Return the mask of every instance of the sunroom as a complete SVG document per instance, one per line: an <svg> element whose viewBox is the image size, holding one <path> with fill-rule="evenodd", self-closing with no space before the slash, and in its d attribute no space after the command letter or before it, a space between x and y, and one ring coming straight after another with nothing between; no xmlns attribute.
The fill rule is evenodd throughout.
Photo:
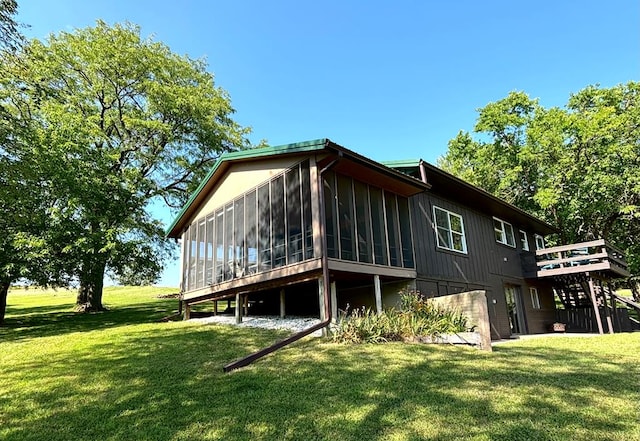
<svg viewBox="0 0 640 441"><path fill-rule="evenodd" d="M327 140L322 140L223 155L216 164L169 229L168 236L182 239L182 296L187 316L191 305L204 302L214 302L214 313L219 311L218 301L227 299L227 307L239 318L246 313L288 314L310 314L325 319L343 309L366 306L382 309L382 295L397 292L397 285L415 279L413 240L408 197L428 188L426 184L372 161Z"/></svg>

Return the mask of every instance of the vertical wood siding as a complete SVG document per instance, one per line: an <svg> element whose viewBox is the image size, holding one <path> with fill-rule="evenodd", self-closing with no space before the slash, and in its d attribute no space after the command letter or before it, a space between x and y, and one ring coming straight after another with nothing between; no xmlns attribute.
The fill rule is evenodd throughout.
<svg viewBox="0 0 640 441"><path fill-rule="evenodd" d="M516 244L515 248L496 242L494 233L493 216L489 213L480 213L448 199L430 192L425 192L410 198L417 274L416 288L427 297L439 296L483 288L486 292L493 336L505 338L511 334L504 292L504 284L519 285L529 333L545 332L546 326L555 319L555 309L551 288L535 280L525 279L522 264L533 251L535 247L532 241L534 231L528 231L507 218L501 220L512 224L514 231ZM440 249L437 245L433 213L433 205L462 216L467 250L467 254ZM529 293L529 285L538 287L542 309L533 310ZM529 237L529 247L531 251L522 251L518 233L520 229L524 229Z"/></svg>

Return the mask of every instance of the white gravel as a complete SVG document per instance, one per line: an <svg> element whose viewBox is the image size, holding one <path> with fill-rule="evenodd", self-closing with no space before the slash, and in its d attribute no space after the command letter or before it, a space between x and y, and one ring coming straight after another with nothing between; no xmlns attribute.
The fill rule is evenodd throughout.
<svg viewBox="0 0 640 441"><path fill-rule="evenodd" d="M252 327L268 329L287 330L294 332L298 332L308 328L320 322L319 318L299 317L289 317L282 319L278 316L253 316L243 317L241 324L236 324L234 316L224 315L218 315L209 317L189 319L190 321L197 322L204 324L211 324L209 323L246 327ZM316 337L320 337L322 331L318 330L309 335Z"/></svg>

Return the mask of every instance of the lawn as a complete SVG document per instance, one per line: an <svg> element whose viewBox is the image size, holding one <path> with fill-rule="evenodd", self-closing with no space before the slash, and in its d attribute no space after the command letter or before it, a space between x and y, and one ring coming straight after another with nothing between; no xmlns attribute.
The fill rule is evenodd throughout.
<svg viewBox="0 0 640 441"><path fill-rule="evenodd" d="M176 309L176 300L156 299L157 294L173 291L159 288L110 288L104 295L111 312L79 316L72 312L74 292L10 292L7 326L0 329L0 439L5 440L326 440L621 440L640 440L640 333L586 338L542 338L503 345L488 353L466 348L412 344L340 345L319 339L307 338L246 368L224 375L222 365L276 340L283 335L270 331L183 322L158 322Z"/></svg>

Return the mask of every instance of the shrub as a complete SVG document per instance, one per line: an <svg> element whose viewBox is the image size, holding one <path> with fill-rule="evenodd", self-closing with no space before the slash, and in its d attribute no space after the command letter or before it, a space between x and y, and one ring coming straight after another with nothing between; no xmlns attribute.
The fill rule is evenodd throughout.
<svg viewBox="0 0 640 441"><path fill-rule="evenodd" d="M346 313L333 330L333 338L335 342L350 343L378 343L411 339L424 336L435 336L440 334L461 332L467 330L467 318L459 312L439 306L425 298L417 292L402 292L401 297L401 311L392 308L379 314L368 308L355 309L350 314Z"/></svg>

